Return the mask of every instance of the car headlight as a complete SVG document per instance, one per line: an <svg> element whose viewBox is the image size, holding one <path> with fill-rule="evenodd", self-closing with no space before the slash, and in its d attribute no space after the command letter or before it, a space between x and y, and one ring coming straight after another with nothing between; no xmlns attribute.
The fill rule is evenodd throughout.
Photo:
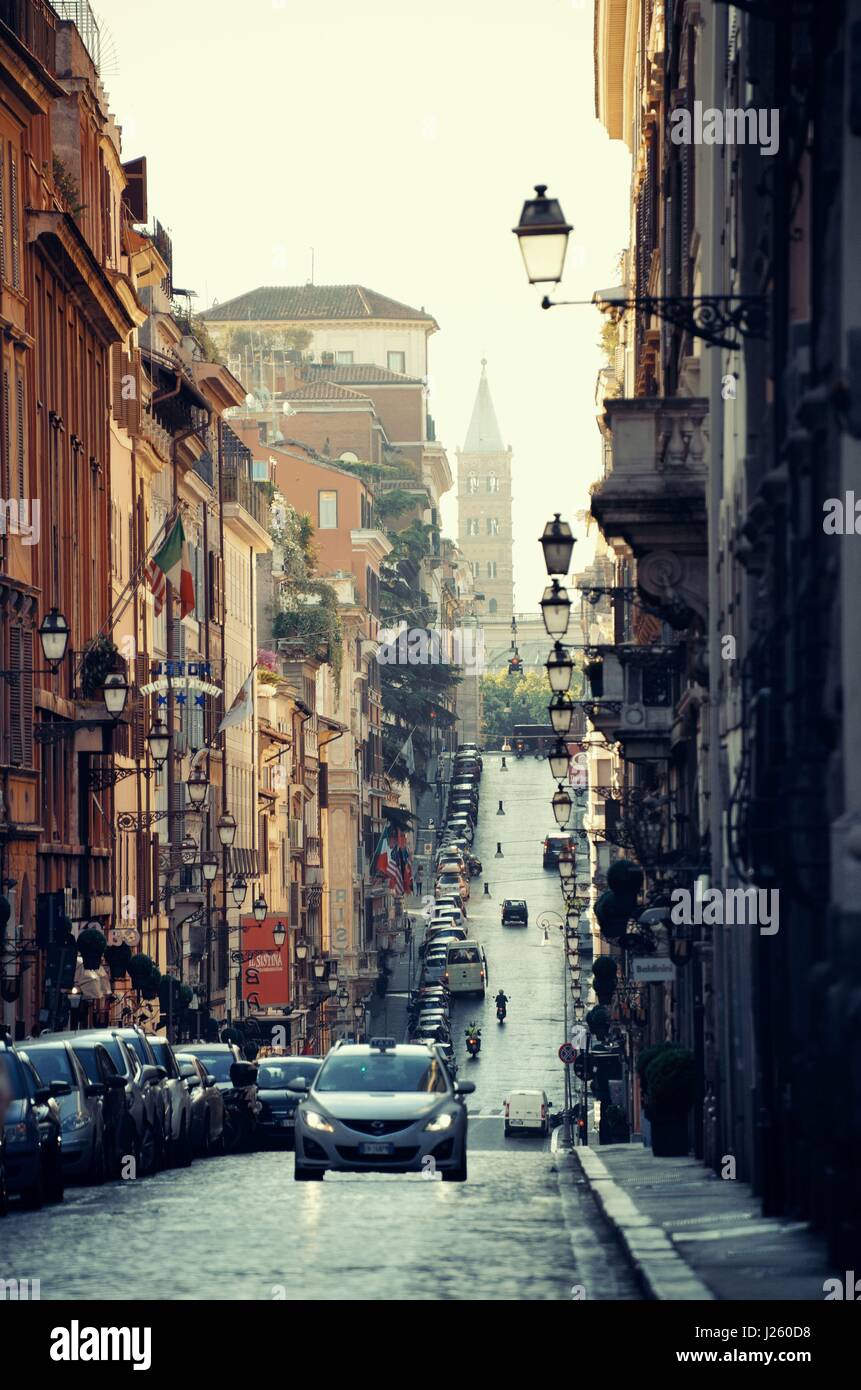
<svg viewBox="0 0 861 1390"><path fill-rule="evenodd" d="M334 1127L324 1116L313 1110L305 1111L303 1117L308 1127L314 1130L334 1133Z"/></svg>
<svg viewBox="0 0 861 1390"><path fill-rule="evenodd" d="M88 1127L90 1123L90 1117L85 1113L74 1113L63 1119L61 1126L63 1132L68 1133L82 1130Z"/></svg>
<svg viewBox="0 0 861 1390"><path fill-rule="evenodd" d="M431 1119L424 1127L424 1131L434 1133L444 1131L452 1127L454 1120L454 1116L449 1112L440 1112Z"/></svg>

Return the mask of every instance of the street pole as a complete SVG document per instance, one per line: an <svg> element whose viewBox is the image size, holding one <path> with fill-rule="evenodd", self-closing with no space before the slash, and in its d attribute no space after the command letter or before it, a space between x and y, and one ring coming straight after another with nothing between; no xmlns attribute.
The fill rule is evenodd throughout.
<svg viewBox="0 0 861 1390"><path fill-rule="evenodd" d="M587 1031L584 1058L583 1103L583 1117L584 1123L581 1131L582 1139L582 1144L588 1146L589 1141L588 1132L588 1125L589 1121L588 1110L589 1058L589 1034Z"/></svg>

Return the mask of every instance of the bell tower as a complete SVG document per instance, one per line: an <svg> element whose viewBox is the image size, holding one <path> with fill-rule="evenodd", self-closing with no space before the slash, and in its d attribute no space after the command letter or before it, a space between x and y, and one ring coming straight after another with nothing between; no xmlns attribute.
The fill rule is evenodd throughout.
<svg viewBox="0 0 861 1390"><path fill-rule="evenodd" d="M481 614L488 623L509 623L514 613L511 469L512 450L503 444L486 374L486 359L482 359L480 380L464 448L456 451L458 486L458 546L473 569L475 590L485 596Z"/></svg>

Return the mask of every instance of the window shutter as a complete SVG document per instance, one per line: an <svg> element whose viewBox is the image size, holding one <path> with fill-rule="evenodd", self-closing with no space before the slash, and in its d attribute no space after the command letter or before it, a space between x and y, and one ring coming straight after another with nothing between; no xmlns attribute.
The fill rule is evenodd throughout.
<svg viewBox="0 0 861 1390"><path fill-rule="evenodd" d="M0 143L0 280L5 280L7 271L6 236L6 232L5 157L1 141Z"/></svg>
<svg viewBox="0 0 861 1390"><path fill-rule="evenodd" d="M16 161L13 157L10 161L10 215L12 262L12 283L15 288L20 290L21 286L20 231L20 214L18 196L18 169Z"/></svg>
<svg viewBox="0 0 861 1390"><path fill-rule="evenodd" d="M114 418L119 424L124 422L124 403L122 399L122 379L126 369L127 358L120 343L116 343L111 346L110 353L110 360L112 395L112 409Z"/></svg>
<svg viewBox="0 0 861 1390"><path fill-rule="evenodd" d="M131 756L136 762L145 758L146 744L147 721L149 702L148 697L137 697L132 707L132 719ZM147 654L138 653L133 663L133 680L137 689L148 681L150 660Z"/></svg>
<svg viewBox="0 0 861 1390"><path fill-rule="evenodd" d="M139 349L135 348L126 359L125 371L131 378L131 393L123 401L125 426L130 435L136 436L140 434L142 422L142 404L141 400L142 386L141 357Z"/></svg>
<svg viewBox="0 0 861 1390"><path fill-rule="evenodd" d="M22 376L19 372L16 376L16 402L17 414L16 455L18 495L21 500L25 497L25 436L26 426L24 381Z"/></svg>
<svg viewBox="0 0 861 1390"><path fill-rule="evenodd" d="M10 709L11 737L10 741L11 763L16 766L23 766L23 695L22 679L19 675L10 682ZM9 631L10 670L20 673L22 662L22 629L15 623Z"/></svg>
<svg viewBox="0 0 861 1390"><path fill-rule="evenodd" d="M8 498L11 491L12 469L10 412L11 404L9 373L8 368L4 367L3 375L2 426L2 467L0 480L3 485L3 496Z"/></svg>
<svg viewBox="0 0 861 1390"><path fill-rule="evenodd" d="M322 810L328 808L328 765L325 763L320 763L318 771L318 793L319 805Z"/></svg>

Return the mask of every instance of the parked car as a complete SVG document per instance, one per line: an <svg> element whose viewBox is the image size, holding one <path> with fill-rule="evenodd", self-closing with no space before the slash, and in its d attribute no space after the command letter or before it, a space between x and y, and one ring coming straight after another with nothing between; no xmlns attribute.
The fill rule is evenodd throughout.
<svg viewBox="0 0 861 1390"><path fill-rule="evenodd" d="M295 1123L295 1115L299 1100L299 1093L289 1090L288 1085L299 1078L304 1078L310 1086L324 1060L318 1056L302 1056L278 1057L274 1056L261 1059L258 1065L258 1089L261 1105L260 1125L263 1137L271 1144L288 1144L292 1146Z"/></svg>
<svg viewBox="0 0 861 1390"><path fill-rule="evenodd" d="M215 1080L225 1102L224 1133L225 1152L232 1153L252 1149L257 1139L260 1110L257 1083L257 1065L246 1061L235 1044L225 1043L199 1043L183 1046L183 1053L198 1057Z"/></svg>
<svg viewBox="0 0 861 1390"><path fill-rule="evenodd" d="M135 1030L105 1028L80 1030L69 1036L72 1046L82 1062L91 1083L103 1079L95 1073L101 1070L100 1061L93 1051L97 1043L106 1051L116 1070L124 1079L127 1114L133 1123L124 1137L123 1157L133 1157L136 1175L147 1176L159 1170L165 1162L163 1070L153 1062L142 1062L136 1049L122 1035Z"/></svg>
<svg viewBox="0 0 861 1390"><path fill-rule="evenodd" d="M501 919L502 925L528 925L528 906L525 900L504 899Z"/></svg>
<svg viewBox="0 0 861 1390"><path fill-rule="evenodd" d="M41 1039L27 1039L15 1044L15 1051L28 1059L36 1068L43 1084L49 1086L56 1082L67 1082L68 1091L58 1098L62 1138L61 1153L64 1172L67 1181L76 1179L98 1185L104 1181L109 1171L111 1156L107 1146L101 1086L91 1082L68 1040L57 1035Z"/></svg>
<svg viewBox="0 0 861 1390"><path fill-rule="evenodd" d="M24 1205L32 1209L40 1208L44 1201L61 1202L64 1196L61 1120L58 1099L70 1091L68 1083L58 1081L46 1086L26 1055L17 1053L5 1043L0 1042L0 1089L8 1098L4 1118L4 1141L6 1182L9 1195L20 1197Z"/></svg>
<svg viewBox="0 0 861 1390"><path fill-rule="evenodd" d="M191 1097L179 1070L174 1052L166 1037L155 1035L146 1035L146 1040L158 1066L165 1070L164 1084L166 1103L166 1133L168 1162L173 1166L189 1166L193 1158L193 1148L191 1136Z"/></svg>
<svg viewBox="0 0 861 1390"><path fill-rule="evenodd" d="M116 1033L136 1055L142 1067L150 1068L154 1066L158 1074L149 1084L155 1097L161 1125L161 1166L167 1166L173 1162L171 1124L171 1101L166 1070L159 1062L143 1029L136 1026L116 1027Z"/></svg>
<svg viewBox="0 0 861 1390"><path fill-rule="evenodd" d="M435 894L435 909L448 906L455 907L463 914L465 919L468 915L465 902L459 892L451 891L447 889L443 889Z"/></svg>
<svg viewBox="0 0 861 1390"><path fill-rule="evenodd" d="M563 849L570 849L573 855L576 849L575 838L566 832L554 832L547 835L543 843L543 868L549 868L558 867L559 857Z"/></svg>
<svg viewBox="0 0 861 1390"><path fill-rule="evenodd" d="M442 1053L430 1045L397 1044L395 1039L376 1039L366 1044L335 1043L309 1088L302 1091L296 1114L296 1150L294 1176L297 1181L321 1180L326 1170L402 1172L425 1172L429 1156L445 1181L464 1182L467 1177L467 1113L461 1099L475 1089L471 1083L453 1083Z"/></svg>
<svg viewBox="0 0 861 1390"><path fill-rule="evenodd" d="M468 899L470 895L470 890L468 877L458 871L450 870L446 868L438 874L435 884L435 893L442 889L448 892L453 891L458 893L462 899Z"/></svg>
<svg viewBox="0 0 861 1390"><path fill-rule="evenodd" d="M552 1106L543 1090L528 1089L512 1091L504 1103L504 1135L509 1138L512 1133L538 1133L546 1135L551 1127L549 1112Z"/></svg>
<svg viewBox="0 0 861 1390"><path fill-rule="evenodd" d="M198 1156L206 1157L224 1152L224 1098L215 1081L198 1057L178 1051L175 1055L180 1076L188 1092L190 1103L190 1132L193 1151Z"/></svg>

